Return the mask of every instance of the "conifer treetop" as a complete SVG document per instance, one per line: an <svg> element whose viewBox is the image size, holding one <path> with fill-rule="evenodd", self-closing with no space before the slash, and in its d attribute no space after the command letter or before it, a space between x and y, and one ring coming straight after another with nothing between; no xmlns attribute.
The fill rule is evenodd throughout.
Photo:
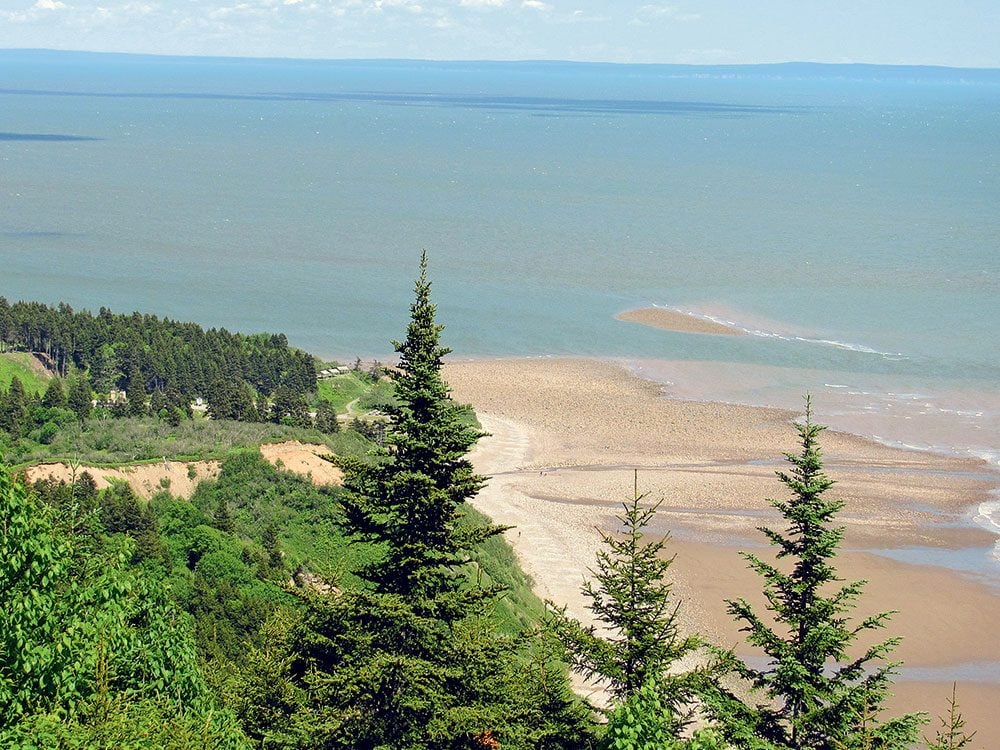
<svg viewBox="0 0 1000 750"><path fill-rule="evenodd" d="M776 549L774 564L750 553L742 553L750 568L761 575L769 616L761 617L745 599L727 600L729 614L742 623L749 644L765 652L769 665L757 670L732 656L733 670L765 694L766 702L749 705L721 687L711 688L706 701L710 712L724 726L728 740L740 747L823 750L855 746L859 736L878 742L872 747L905 749L915 738L921 715L909 714L883 722L879 719L897 664L886 660L901 640L894 636L865 648L857 647L860 635L884 628L894 612L882 612L851 622L850 617L866 581L843 582L833 565L845 528L832 525L844 502L825 498L824 493L835 484L824 472L818 438L824 427L813 422L811 398L807 397L805 419L796 425L802 450L785 455L792 468L775 473L791 494L788 500L768 500L788 524L783 532L766 527L758 528Z"/></svg>
<svg viewBox="0 0 1000 750"><path fill-rule="evenodd" d="M435 322L436 307L430 300L431 284L427 277L427 252L421 254L420 268L405 341L393 343L401 358L398 367L390 373L398 403L385 409L390 417L383 446L377 450L376 464L345 464L346 512L349 532L382 546L384 557L367 566L359 573L374 584L377 592L398 594L438 616L444 607L454 606L454 616L461 616L464 598L492 595L493 591L472 591L456 569L468 563L473 547L504 530L495 525L474 526L460 523L463 504L476 493L486 480L474 472L466 455L483 433L464 418L463 409L450 398L448 388L441 375L442 359L449 351L438 342L443 327ZM447 605L440 597L452 600Z"/></svg>
<svg viewBox="0 0 1000 750"><path fill-rule="evenodd" d="M604 683L616 700L625 701L653 683L679 726L686 720L685 704L689 702L693 681L691 673L669 674L667 669L702 645L698 637L681 633L678 609L667 574L674 558L661 555L670 535L647 541L644 535L663 500L646 504L648 495L639 493L636 485L632 500L622 503L622 511L617 517L619 534L601 534L603 544L598 553L593 578L583 583L582 592L589 601L588 607L609 633L601 634L594 625L587 627L566 615L565 610L548 602L551 614L550 627L565 647L570 665L586 677Z"/></svg>

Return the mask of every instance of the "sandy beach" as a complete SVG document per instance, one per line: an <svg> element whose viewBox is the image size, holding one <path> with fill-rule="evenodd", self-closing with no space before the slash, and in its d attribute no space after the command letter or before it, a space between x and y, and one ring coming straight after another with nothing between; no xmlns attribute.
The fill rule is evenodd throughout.
<svg viewBox="0 0 1000 750"><path fill-rule="evenodd" d="M659 386L639 379L613 363L579 359L524 359L448 363L445 374L457 400L473 404L490 436L482 440L473 457L477 467L493 478L475 503L498 522L517 526L507 535L541 596L564 605L581 620L589 617L578 589L600 543L598 529L612 530L614 513L633 491L633 469L638 469L639 490L662 502L654 532L672 534L669 551L678 555L671 571L687 625L713 641L752 656L726 611L725 599L743 597L761 606L760 581L746 567L739 550L769 553L756 526L781 523L765 498L786 496L773 471L783 466L782 453L797 450L792 411L665 399ZM979 731L975 747L1000 747L1000 735L991 712L1000 697L1000 645L993 632L1000 619L1000 567L989 580L975 573L956 572L968 560L973 570L990 572L985 558L998 538L971 523L970 511L996 487L999 479L983 462L891 448L848 434L826 431L821 438L827 471L837 483L831 493L846 502L839 519L846 528L845 543L836 563L843 578L870 580L856 612L859 617L882 610L898 610L884 634L905 638L896 655L904 663L891 706L895 710L944 711L952 680L958 683L958 698L971 728Z"/></svg>

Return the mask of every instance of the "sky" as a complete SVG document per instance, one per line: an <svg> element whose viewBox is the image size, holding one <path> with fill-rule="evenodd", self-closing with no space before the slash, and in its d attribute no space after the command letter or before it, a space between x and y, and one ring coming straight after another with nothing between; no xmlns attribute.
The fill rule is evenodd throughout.
<svg viewBox="0 0 1000 750"><path fill-rule="evenodd" d="M936 65L960 67L1000 67L1000 0L609 0L0 0L0 48L41 48L185 55L320 58L388 58L530 60L543 59L646 63L736 64L800 61Z"/></svg>

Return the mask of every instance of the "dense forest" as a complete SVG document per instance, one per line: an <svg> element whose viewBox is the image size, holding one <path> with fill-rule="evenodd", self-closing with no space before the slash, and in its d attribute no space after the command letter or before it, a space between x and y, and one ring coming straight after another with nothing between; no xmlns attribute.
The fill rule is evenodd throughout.
<svg viewBox="0 0 1000 750"><path fill-rule="evenodd" d="M268 464L254 448L229 452L216 479L203 481L188 501L164 489L147 502L122 483L100 491L85 471L70 482L28 482L0 466L0 748L352 748L706 750L900 750L916 746L922 715L883 716L893 675L893 638L859 648L858 640L890 623L888 613L851 622L851 612L864 586L838 580L834 563L841 537L818 442L822 428L807 417L797 428L801 447L779 478L790 498L774 504L788 528L764 531L786 564L779 566L748 554L772 609L760 614L742 599L729 602L730 611L768 660L756 666L679 629L664 540L645 537L657 508L637 493L623 502L619 534L607 535L585 592L601 628L585 627L554 604L535 600L497 526L468 505L485 480L475 473L466 455L482 434L466 409L453 402L441 377L442 348L424 260L398 365L390 374L393 395L378 402L388 419L377 439L338 444L343 487L322 487ZM955 704L942 729L924 745L932 750L952 750L970 745ZM606 686L611 705L595 707L570 692L570 668ZM77 369L91 366L67 353Z"/></svg>
<svg viewBox="0 0 1000 750"><path fill-rule="evenodd" d="M316 373L313 356L289 346L284 334L245 335L215 328L206 330L194 323L183 323L138 313L116 314L102 307L96 316L86 310L76 311L63 302L54 307L34 302L10 303L0 296L0 349L24 350L39 354L56 373L65 377L74 369L87 372L91 388L102 394L117 390L130 394L176 394L189 400L208 396L211 386L218 381L247 384L257 393L268 398L281 386L300 396L316 391Z"/></svg>
<svg viewBox="0 0 1000 750"><path fill-rule="evenodd" d="M59 304L56 308L33 302L10 303L0 297L0 451L16 462L77 456L114 440L114 432L135 432L135 426L125 423L110 429L106 421L161 421L174 428L193 419L273 424L331 434L341 430L337 411L346 405L337 388L365 401L369 412L391 397L382 386L382 368L377 362L364 371L357 362L348 374L322 387L316 376L320 363L304 351L289 346L284 334L245 335L141 314L119 315L102 308L97 316ZM159 453L139 449L128 457L132 460L171 454L168 446L157 445ZM352 422L355 429L369 435L377 432L378 425L363 419ZM201 428L202 433L218 433L221 429Z"/></svg>

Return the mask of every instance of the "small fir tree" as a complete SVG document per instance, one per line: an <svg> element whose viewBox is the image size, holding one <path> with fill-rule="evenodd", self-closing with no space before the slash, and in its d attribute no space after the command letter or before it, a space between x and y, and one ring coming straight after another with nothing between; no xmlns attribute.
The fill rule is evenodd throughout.
<svg viewBox="0 0 1000 750"><path fill-rule="evenodd" d="M948 712L946 716L940 718L941 727L937 730L934 741L926 740L927 750L961 750L970 746L976 732L969 734L965 732L966 722L959 709L957 698L957 686L953 683L952 693L948 700Z"/></svg>
<svg viewBox="0 0 1000 750"><path fill-rule="evenodd" d="M844 504L823 495L834 483L823 471L818 438L824 427L812 422L811 401L807 396L805 420L797 426L802 448L798 454L785 454L793 469L776 474L793 496L787 501L770 500L789 525L783 533L764 527L759 529L777 549L776 558L792 562L790 572L747 552L742 555L762 578L771 618L764 619L743 599L727 602L730 614L742 623L748 642L768 655L768 666L757 670L730 655L733 670L768 698L763 704L746 704L717 683L706 685L705 705L736 748L807 750L830 750L868 746L885 750L907 748L915 740L922 716L909 714L882 722L879 718L896 664L885 662L901 639L891 638L860 650L860 655L850 656L860 636L884 627L892 612L878 613L851 624L847 615L855 606L865 582L857 581L842 585L832 564L845 529L831 525Z"/></svg>
<svg viewBox="0 0 1000 750"><path fill-rule="evenodd" d="M701 643L695 635L682 635L678 618L678 603L671 594L671 585L665 578L674 558L661 555L669 536L646 542L644 533L662 501L644 508L643 503L647 496L638 494L637 481L633 499L623 504L622 514L617 517L622 535L602 534L603 548L598 553L594 581L587 581L582 588L583 595L590 601L589 608L611 633L605 637L594 626L586 627L549 602L553 614L549 626L565 647L571 667L587 677L604 683L617 701L627 701L639 691L655 686L672 721L664 730L677 734L685 720L685 705L690 702L696 675L690 672L668 674L667 669L698 649Z"/></svg>

